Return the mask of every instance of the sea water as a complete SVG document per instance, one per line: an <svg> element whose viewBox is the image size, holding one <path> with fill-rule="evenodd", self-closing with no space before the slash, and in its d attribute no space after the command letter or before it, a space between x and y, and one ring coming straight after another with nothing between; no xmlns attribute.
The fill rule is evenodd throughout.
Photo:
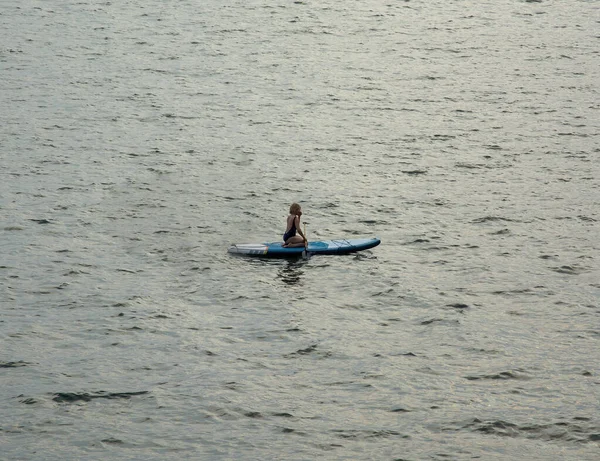
<svg viewBox="0 0 600 461"><path fill-rule="evenodd" d="M127 0L110 2L3 0L0 9L0 458L6 460L246 459L293 460L326 459L461 459L596 460L600 452L600 231L599 3L592 1L301 1ZM228 245L281 240L290 203L302 204L309 240L380 236L381 246L355 255L274 261L228 256Z"/></svg>

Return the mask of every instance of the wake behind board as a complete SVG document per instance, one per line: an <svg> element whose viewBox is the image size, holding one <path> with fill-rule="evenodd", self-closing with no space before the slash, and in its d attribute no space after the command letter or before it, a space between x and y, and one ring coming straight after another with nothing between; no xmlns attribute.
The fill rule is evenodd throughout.
<svg viewBox="0 0 600 461"><path fill-rule="evenodd" d="M341 255L369 249L374 247L380 244L380 238L370 238L366 239L347 239L320 241L312 241L308 243L307 253L311 255L315 254L330 255ZM229 253L248 256L280 258L301 256L306 249L303 247L294 247L290 248L284 247L282 242L275 242L273 243L245 244L240 244L232 245L228 250Z"/></svg>

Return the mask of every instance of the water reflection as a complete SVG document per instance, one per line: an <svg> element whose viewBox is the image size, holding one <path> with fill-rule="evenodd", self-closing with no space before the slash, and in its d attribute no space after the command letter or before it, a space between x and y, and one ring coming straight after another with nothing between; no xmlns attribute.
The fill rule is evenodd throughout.
<svg viewBox="0 0 600 461"><path fill-rule="evenodd" d="M302 265L303 265L301 260L291 260L286 262L278 271L278 275L284 284L292 286L296 285L301 286L302 284L302 279L304 272L302 269Z"/></svg>

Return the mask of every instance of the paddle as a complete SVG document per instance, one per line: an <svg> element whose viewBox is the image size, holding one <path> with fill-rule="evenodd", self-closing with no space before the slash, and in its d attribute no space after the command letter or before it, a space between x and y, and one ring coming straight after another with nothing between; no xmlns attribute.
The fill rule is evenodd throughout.
<svg viewBox="0 0 600 461"><path fill-rule="evenodd" d="M302 256L303 258L307 258L308 252L307 247L308 249L308 244L306 230L306 223L304 223L304 251L302 252Z"/></svg>

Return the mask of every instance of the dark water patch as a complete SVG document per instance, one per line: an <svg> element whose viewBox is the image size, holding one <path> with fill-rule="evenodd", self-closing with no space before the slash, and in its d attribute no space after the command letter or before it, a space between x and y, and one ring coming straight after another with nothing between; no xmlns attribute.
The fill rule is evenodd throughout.
<svg viewBox="0 0 600 461"><path fill-rule="evenodd" d="M585 138L589 137L589 135L584 133L566 132L560 132L556 134L559 136L569 136Z"/></svg>
<svg viewBox="0 0 600 461"><path fill-rule="evenodd" d="M426 170L417 169L415 170L402 170L402 173L408 175L415 176L420 175L424 175L428 173L428 171Z"/></svg>
<svg viewBox="0 0 600 461"><path fill-rule="evenodd" d="M290 428L286 427L283 427L280 429L282 433L287 434L291 434L293 433L299 435L305 436L307 434L304 432L295 430L295 429Z"/></svg>
<svg viewBox="0 0 600 461"><path fill-rule="evenodd" d="M562 265L564 266L550 268L554 271L558 273L570 275L579 275L587 271L585 269L581 267L568 265Z"/></svg>
<svg viewBox="0 0 600 461"><path fill-rule="evenodd" d="M431 319L420 322L420 325L429 325L438 322L442 322L445 320L438 318L433 318L435 319Z"/></svg>
<svg viewBox="0 0 600 461"><path fill-rule="evenodd" d="M0 368L13 368L24 367L30 365L30 363L29 362L21 361L11 361L9 362L0 362Z"/></svg>
<svg viewBox="0 0 600 461"><path fill-rule="evenodd" d="M69 271L64 273L63 276L68 276L85 275L89 275L90 273L85 271L79 270L71 270Z"/></svg>
<svg viewBox="0 0 600 461"><path fill-rule="evenodd" d="M360 440L380 439L393 438L397 438L408 439L411 437L396 431L390 430L333 430L332 433L337 437L345 439Z"/></svg>
<svg viewBox="0 0 600 461"><path fill-rule="evenodd" d="M483 380L509 380L513 379L518 380L527 380L531 378L520 371L504 371L498 373L482 375L477 375L465 376L465 379L472 381Z"/></svg>
<svg viewBox="0 0 600 461"><path fill-rule="evenodd" d="M162 114L164 118L180 119L185 120L194 120L199 118L195 116L186 116L169 113Z"/></svg>
<svg viewBox="0 0 600 461"><path fill-rule="evenodd" d="M578 217L581 221L588 222L597 222L597 219L592 218L587 216L579 215Z"/></svg>
<svg viewBox="0 0 600 461"><path fill-rule="evenodd" d="M81 401L85 402L89 402L95 399L129 399L132 397L142 395L149 394L149 391L128 392L116 393L110 393L102 391L94 393L56 393L52 399L53 401L61 403L73 403Z"/></svg>
<svg viewBox="0 0 600 461"><path fill-rule="evenodd" d="M52 223L50 220L46 219L30 219L30 221L43 225L49 224L53 224Z"/></svg>
<svg viewBox="0 0 600 461"><path fill-rule="evenodd" d="M242 387L242 385L236 382L228 382L223 385L223 387L226 389L237 391Z"/></svg>
<svg viewBox="0 0 600 461"><path fill-rule="evenodd" d="M457 309L464 309L469 308L469 305L461 303L454 303L452 304L447 304L446 307L449 307Z"/></svg>
<svg viewBox="0 0 600 461"><path fill-rule="evenodd" d="M511 234L511 231L508 229L501 229L501 230L494 232L493 232L489 235L507 235Z"/></svg>
<svg viewBox="0 0 600 461"><path fill-rule="evenodd" d="M399 407L400 408L395 408L391 410L390 411L390 412L395 413L408 413L412 411L405 408Z"/></svg>
<svg viewBox="0 0 600 461"><path fill-rule="evenodd" d="M121 268L117 268L116 271L119 272L123 272L127 273L134 274L142 271L137 271L129 269Z"/></svg>
<svg viewBox="0 0 600 461"><path fill-rule="evenodd" d="M492 222L519 222L513 219L497 216L486 216L484 217L475 219L471 221L471 223L476 224Z"/></svg>
<svg viewBox="0 0 600 461"><path fill-rule="evenodd" d="M531 289L529 289L525 288L527 289L509 290L497 290L492 292L492 294L497 295L516 295L531 294L535 294L535 292Z"/></svg>
<svg viewBox="0 0 600 461"><path fill-rule="evenodd" d="M317 147L313 149L316 152L345 152L343 148L337 147L327 147L325 148Z"/></svg>
<svg viewBox="0 0 600 461"><path fill-rule="evenodd" d="M168 319L172 318L164 314L157 314L155 315L150 317L150 318L157 319Z"/></svg>
<svg viewBox="0 0 600 461"><path fill-rule="evenodd" d="M114 438L109 438L101 440L101 442L110 444L117 445L124 444L124 442L122 440Z"/></svg>
<svg viewBox="0 0 600 461"><path fill-rule="evenodd" d="M190 271L194 271L203 272L211 270L211 268L207 266L206 267L194 266L189 269Z"/></svg>
<svg viewBox="0 0 600 461"><path fill-rule="evenodd" d="M20 400L19 401L24 404L28 405L32 405L38 403L38 400L30 397L28 398L24 398ZM22 395L18 396L21 397L25 397Z"/></svg>
<svg viewBox="0 0 600 461"><path fill-rule="evenodd" d="M417 244L424 243L430 243L430 240L425 238L418 238L414 240L406 243L403 244L405 245Z"/></svg>
<svg viewBox="0 0 600 461"><path fill-rule="evenodd" d="M476 348L471 347L471 348L466 349L474 353L479 353L489 355L493 355L504 354L504 352L497 350L492 349Z"/></svg>
<svg viewBox="0 0 600 461"><path fill-rule="evenodd" d="M314 344L304 349L297 350L297 351L286 355L285 357L291 358L310 354L316 351L318 346L317 344Z"/></svg>
<svg viewBox="0 0 600 461"><path fill-rule="evenodd" d="M377 297L386 295L390 294L394 292L394 290L393 288L389 288L386 290L380 291L371 295L373 297Z"/></svg>
<svg viewBox="0 0 600 461"><path fill-rule="evenodd" d="M456 169L457 168L468 169L480 169L486 167L486 165L469 163L463 162L459 162L455 164Z"/></svg>
<svg viewBox="0 0 600 461"><path fill-rule="evenodd" d="M438 318L434 318L432 319L431 319L420 322L420 325L429 325L439 323L460 323L456 320L448 321L449 320Z"/></svg>
<svg viewBox="0 0 600 461"><path fill-rule="evenodd" d="M20 226L8 226L3 229L6 231L20 231L24 230L24 228Z"/></svg>
<svg viewBox="0 0 600 461"><path fill-rule="evenodd" d="M429 139L436 141L446 141L451 140L456 138L456 136L452 135L438 134L432 135Z"/></svg>
<svg viewBox="0 0 600 461"><path fill-rule="evenodd" d="M447 427L443 430L458 431L463 430L501 437L522 438L533 440L538 440L548 442L557 441L581 443L597 442L600 438L600 427L589 420L583 419L562 421L551 423L532 423L518 424L503 420L481 420L475 417L473 420L462 425L459 423L453 427Z"/></svg>
<svg viewBox="0 0 600 461"><path fill-rule="evenodd" d="M370 220L359 220L358 222L363 224L374 225L378 224L379 225L383 225L388 224L388 222L369 219Z"/></svg>

